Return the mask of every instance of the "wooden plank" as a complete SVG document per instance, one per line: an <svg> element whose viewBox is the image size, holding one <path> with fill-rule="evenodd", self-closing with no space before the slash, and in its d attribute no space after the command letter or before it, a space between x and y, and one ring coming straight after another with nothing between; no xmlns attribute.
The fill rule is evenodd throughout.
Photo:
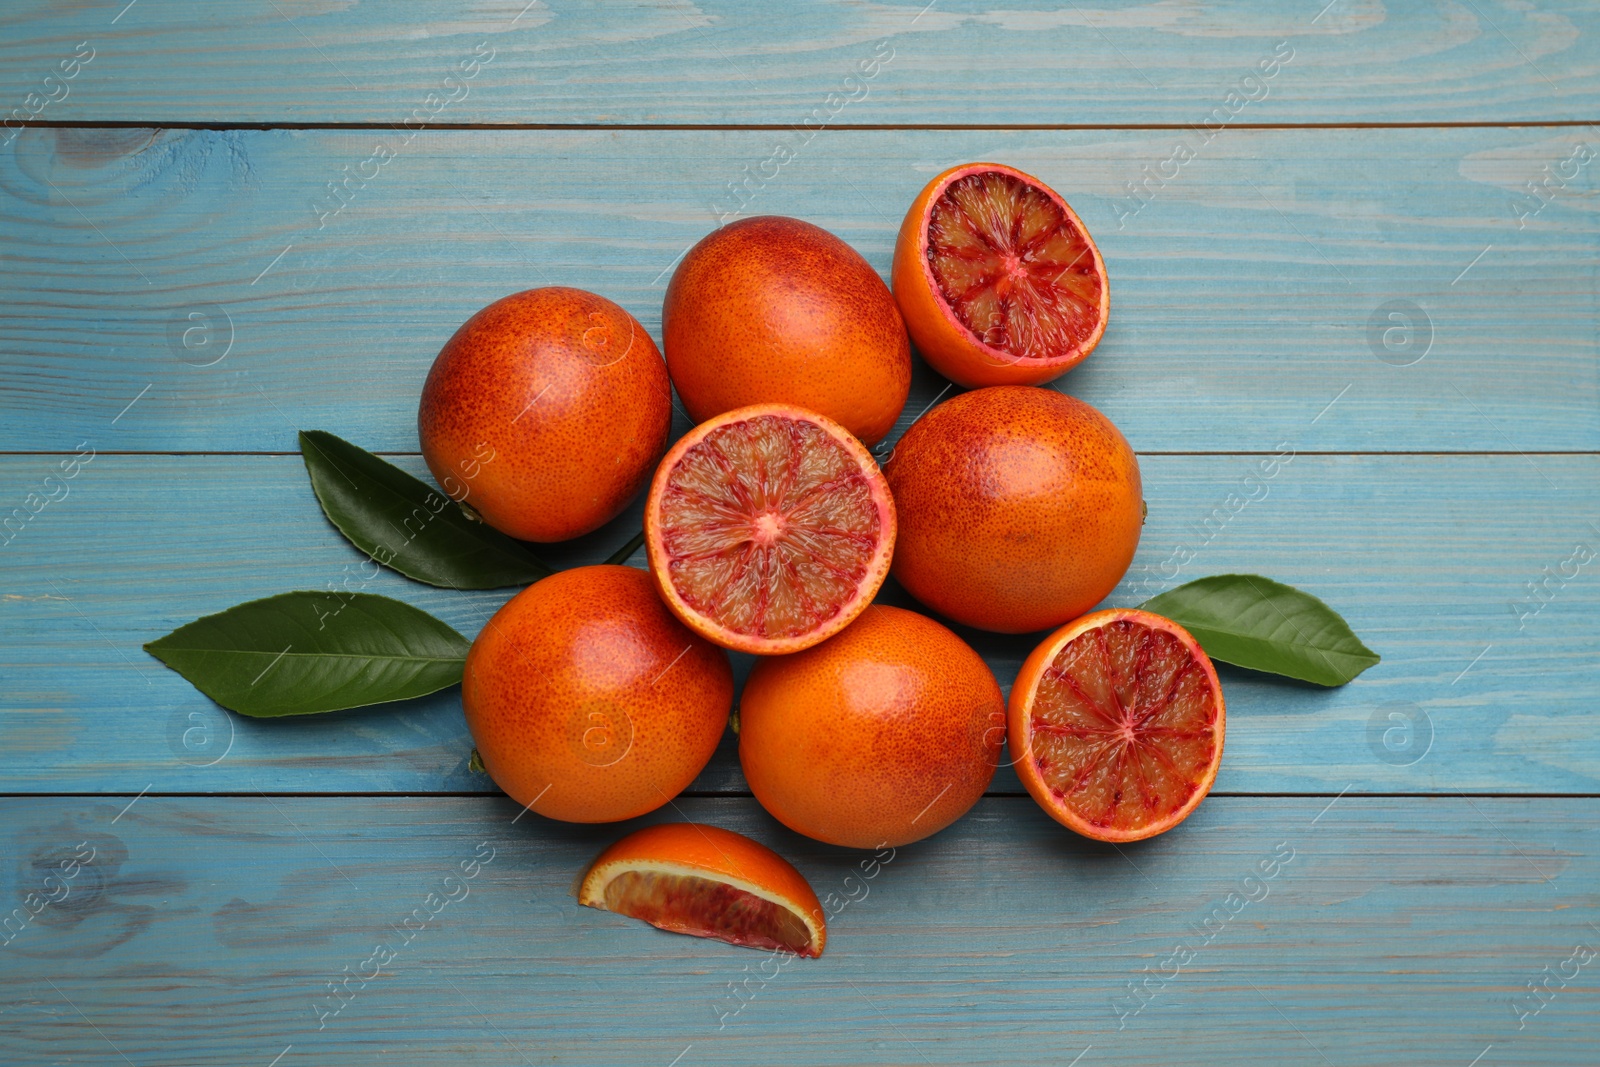
<svg viewBox="0 0 1600 1067"><path fill-rule="evenodd" d="M1584 0L1552 0L1534 7L1502 0L1440 5L1421 0L1285 4L1265 0L1132 6L906 0L865 5L840 1L780 7L716 0L687 4L498 0L465 7L445 0L363 3L221 1L195 6L124 2L66 6L33 0L7 13L0 101L49 121L397 123L412 115L462 123L731 123L946 124L1197 123L1216 109L1240 122L1516 122L1597 117L1599 15ZM43 81L82 40L93 57L63 84ZM459 66L475 56L492 57L476 68Z"/></svg>
<svg viewBox="0 0 1600 1067"><path fill-rule="evenodd" d="M0 342L9 366L0 399L0 450L70 450L89 437L109 450L293 451L295 429L319 425L381 450L414 451L416 395L434 355L462 320L488 301L521 288L562 282L614 297L659 336L660 303L673 262L736 204L723 184L770 154L774 135L762 132L425 132L409 144L383 133L32 130L0 158L0 187L10 191L0 292ZM1115 295L1110 330L1095 355L1057 384L1106 410L1141 451L1329 450L1538 451L1600 449L1600 361L1595 360L1597 215L1587 210L1596 168L1588 166L1538 214L1514 189L1573 152L1572 130L1228 131L1139 208L1121 185L1172 152L1175 132L824 133L749 202L748 211L801 215L842 234L886 274L902 210L933 171L960 159L998 157L1042 174L1075 202L1105 250ZM379 173L335 214L326 186L346 171ZM945 385L924 371L902 419L902 429ZM396 158L361 169L379 142L392 145Z"/></svg>
<svg viewBox="0 0 1600 1067"><path fill-rule="evenodd" d="M682 800L680 816L747 832L790 856L834 910L823 958L782 961L575 906L569 884L602 845L630 827L557 826L489 798L171 798L141 798L0 800L8 852L20 858L0 871L8 902L19 902L67 852L95 850L61 902L43 910L7 946L0 1042L10 1063L254 1064L352 1064L394 1059L420 1067L437 1064L1072 1063L1375 1064L1463 1067L1472 1061L1571 1067L1600 1036L1592 958L1596 948L1596 799L1516 799L1212 798L1173 834L1119 851L1074 837L1021 798L988 799L944 834L874 862L788 834L743 798ZM327 986L365 971L336 999ZM1543 1002L1527 989L1552 974ZM375 945L393 953L378 969Z"/></svg>
<svg viewBox="0 0 1600 1067"><path fill-rule="evenodd" d="M1600 662L1596 456L1331 456L1299 454L1266 463L1258 456L1145 456L1141 461L1150 513L1138 556L1111 604L1134 604L1172 585L1211 573L1258 572L1321 595L1385 658L1353 684L1330 692L1223 668L1230 713L1227 755L1216 787L1230 792L1597 792L1600 744L1592 725ZM12 791L394 791L485 790L490 783L465 769L470 745L454 689L418 702L297 721L255 721L229 716L140 650L140 644L196 617L248 599L297 588L347 588L403 597L471 636L509 593L435 591L385 571L368 582L359 556L320 516L298 457L98 456L6 544L0 622L7 636L0 736ZM556 565L599 561L638 528L640 503L596 535L547 551ZM966 632L1008 687L1033 639ZM57 466L55 456L0 458L0 484L32 487ZM695 789L742 791L731 738ZM1018 791L1008 769L996 777L995 790ZM401 464L426 477L415 457ZM888 600L911 603L891 587Z"/></svg>

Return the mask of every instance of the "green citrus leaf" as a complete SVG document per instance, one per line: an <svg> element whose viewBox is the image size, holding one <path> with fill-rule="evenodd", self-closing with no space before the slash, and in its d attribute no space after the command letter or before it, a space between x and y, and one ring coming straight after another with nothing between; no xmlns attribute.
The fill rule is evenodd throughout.
<svg viewBox="0 0 1600 1067"><path fill-rule="evenodd" d="M191 622L143 647L223 707L255 718L327 712L422 696L459 683L470 642L443 622L406 603L373 594L299 591L248 602Z"/></svg>
<svg viewBox="0 0 1600 1067"><path fill-rule="evenodd" d="M325 431L302 431L299 436L302 454L314 491L327 517L350 541L376 561L420 582L453 589L480 589L529 585L553 572L518 542L470 515L449 496L369 452Z"/></svg>
<svg viewBox="0 0 1600 1067"><path fill-rule="evenodd" d="M1238 666L1326 686L1342 686L1381 660L1379 655L1366 648L1340 615L1315 596L1257 575L1230 574L1201 578L1163 593L1141 604L1141 608L1174 620L1186 628L1211 658Z"/></svg>

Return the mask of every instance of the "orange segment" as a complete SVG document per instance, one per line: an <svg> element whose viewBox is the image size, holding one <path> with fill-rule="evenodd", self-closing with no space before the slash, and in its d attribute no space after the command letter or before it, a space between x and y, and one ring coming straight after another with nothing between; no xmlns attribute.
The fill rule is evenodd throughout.
<svg viewBox="0 0 1600 1067"><path fill-rule="evenodd" d="M719 940L744 947L788 952L807 957L820 957L826 942L825 922L819 900L803 876L777 853L740 834L709 825L682 823L653 826L623 838L600 854L583 879L578 895L580 904L640 919L666 931Z"/></svg>
<svg viewBox="0 0 1600 1067"><path fill-rule="evenodd" d="M668 605L692 629L723 647L758 653L790 652L814 645L845 626L871 601L886 575L895 534L895 516L887 485L869 453L847 430L821 415L784 405L758 405L723 414L690 431L665 457L652 485L644 519L651 569Z"/></svg>
<svg viewBox="0 0 1600 1067"><path fill-rule="evenodd" d="M1208 656L1180 625L1151 613L1130 609L1098 612L1075 621L1048 637L1026 660L1011 693L1009 735L1020 778L1036 800L1059 822L1089 837L1107 841L1137 841L1168 830L1188 816L1210 790L1220 763L1226 717L1221 688Z"/></svg>

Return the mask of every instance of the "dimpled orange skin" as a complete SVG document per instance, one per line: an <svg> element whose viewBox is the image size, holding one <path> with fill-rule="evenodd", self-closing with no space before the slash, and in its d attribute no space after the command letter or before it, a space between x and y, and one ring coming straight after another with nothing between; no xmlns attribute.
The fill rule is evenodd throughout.
<svg viewBox="0 0 1600 1067"><path fill-rule="evenodd" d="M660 353L642 326L620 306L600 296L573 288L549 287L514 294L486 306L461 326L437 356L423 389L418 419L422 453L432 473L448 494L469 504L493 527L515 538L538 542L563 541L598 528L621 511L643 486L666 446L671 416L670 386Z"/></svg>
<svg viewBox="0 0 1600 1067"><path fill-rule="evenodd" d="M981 796L996 768L1004 735L1005 705L995 678L981 657L945 626L915 612L874 604L842 633L806 651L758 661L739 701L740 761L753 793L767 811L794 831L831 844L862 848L903 845L925 838L959 819Z"/></svg>
<svg viewBox="0 0 1600 1067"><path fill-rule="evenodd" d="M734 691L728 654L688 631L664 608L645 572L622 566L591 566L561 571L525 589L497 612L471 646L463 674L462 701L473 741L489 775L512 799L541 815L569 822L608 822L640 816L668 802L690 783L709 761L725 729Z"/></svg>
<svg viewBox="0 0 1600 1067"><path fill-rule="evenodd" d="M759 216L733 222L709 234L690 250L671 278L663 306L663 341L669 373L689 414L698 423L735 408L771 401L792 404L829 416L870 446L888 434L907 399L911 370L909 339L894 298L868 262L840 238L810 223L779 216Z"/></svg>
<svg viewBox="0 0 1600 1067"><path fill-rule="evenodd" d="M891 269L892 292L920 355L942 375L965 387L1040 384L1060 376L1086 358L1102 338L1109 312L1109 291L1103 259L1086 226L1062 198L1037 178L1003 164L983 163L960 164L938 175L925 186L909 208L898 234ZM1103 285L1099 327L1071 359L1019 361L986 345L955 317L941 295L927 262L927 227L933 204L949 185L967 175L991 171L1008 174L1049 193L1087 240Z"/></svg>
<svg viewBox="0 0 1600 1067"><path fill-rule="evenodd" d="M936 407L905 432L884 469L896 506L899 523L892 572L909 593L928 607L958 622L1000 633L1024 633L1055 626L1081 615L1109 594L1127 570L1137 546L1144 516L1138 458L1116 427L1094 407L1050 389L1002 385L962 394Z"/></svg>

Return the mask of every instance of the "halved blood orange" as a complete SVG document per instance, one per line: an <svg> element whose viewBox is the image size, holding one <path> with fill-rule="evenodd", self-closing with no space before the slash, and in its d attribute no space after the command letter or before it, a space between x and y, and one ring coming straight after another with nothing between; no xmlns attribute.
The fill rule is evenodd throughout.
<svg viewBox="0 0 1600 1067"><path fill-rule="evenodd" d="M1057 821L1087 837L1110 842L1138 841L1163 832L1183 821L1209 792L1220 765L1226 713L1220 683L1209 658L1190 634L1170 619L1135 609L1115 609L1089 614L1055 631L1025 661L1011 691L1008 713L1008 738L1017 773L1034 799Z"/></svg>
<svg viewBox="0 0 1600 1067"><path fill-rule="evenodd" d="M820 957L826 942L825 918L817 897L803 875L777 853L740 834L710 825L680 823L652 826L621 839L599 855L583 878L578 894L580 904L633 917L670 932L715 939L740 946L788 952L807 957Z"/></svg>
<svg viewBox="0 0 1600 1067"><path fill-rule="evenodd" d="M1101 340L1109 313L1109 287L1103 258L1081 220L1058 194L1034 177L999 163L971 163L949 169L932 180L914 201L903 222L893 255L892 288L913 341L928 363L949 379L968 387L1010 384L1037 384L1055 378L1083 360Z"/></svg>
<svg viewBox="0 0 1600 1067"><path fill-rule="evenodd" d="M650 568L667 606L691 629L724 648L760 654L792 653L816 644L847 626L871 601L888 573L896 530L895 511L886 481L866 448L842 426L824 416L789 405L765 404L736 409L704 422L680 439L662 460L651 486L643 519Z"/></svg>

